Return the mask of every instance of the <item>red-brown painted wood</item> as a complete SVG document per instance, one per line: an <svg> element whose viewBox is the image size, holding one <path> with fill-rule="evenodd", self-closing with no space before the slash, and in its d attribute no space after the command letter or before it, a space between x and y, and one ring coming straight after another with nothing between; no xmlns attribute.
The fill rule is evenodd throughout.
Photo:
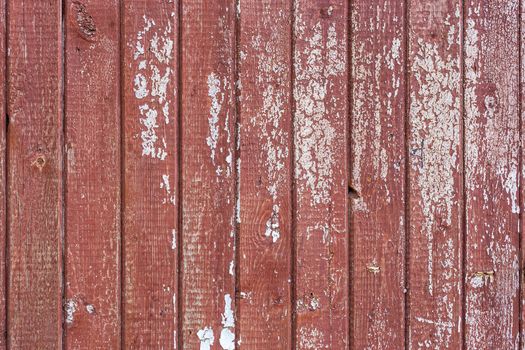
<svg viewBox="0 0 525 350"><path fill-rule="evenodd" d="M65 51L65 184L66 188L65 203L65 320L64 335L66 348L117 348L120 344L120 108L119 81L120 60L119 51L119 12L118 1L95 0L79 2L70 0L65 3L65 25L66 34Z"/></svg>
<svg viewBox="0 0 525 350"><path fill-rule="evenodd" d="M408 34L409 83L410 88L408 101L409 115L408 153L409 233L409 264L408 289L409 333L408 344L409 348L461 349L462 285L462 100L462 61L461 57L462 9L460 0L409 1L408 6L409 29Z"/></svg>
<svg viewBox="0 0 525 350"><path fill-rule="evenodd" d="M259 349L289 349L291 342L291 217L292 136L290 67L291 63L291 5L289 0L279 0L274 2L244 1L240 2L239 63L239 112L240 124L238 169L239 183L238 191L239 239L239 334L240 348Z"/></svg>
<svg viewBox="0 0 525 350"><path fill-rule="evenodd" d="M358 349L400 349L404 347L405 289L405 150L404 134L405 112L405 22L405 5L402 1L361 0L353 2L352 12L351 65L352 99L350 159L351 167L349 197L351 201L350 213L352 248L352 329L352 347Z"/></svg>
<svg viewBox="0 0 525 350"><path fill-rule="evenodd" d="M178 267L177 241L178 229L178 147L177 52L178 4L174 1L125 1L122 8L123 54L122 58L123 78L122 84L123 94L124 149L123 212L123 334L125 348L176 348L177 343L178 315L177 311Z"/></svg>
<svg viewBox="0 0 525 350"><path fill-rule="evenodd" d="M7 140L8 146L8 230L9 234L8 295L8 343L11 348L57 349L62 346L62 252L63 218L62 139L63 135L62 114L62 35L61 2L56 0L41 2L22 0L9 0L8 5L8 108L9 122Z"/></svg>
<svg viewBox="0 0 525 350"><path fill-rule="evenodd" d="M235 143L236 121L234 67L235 57L235 3L231 1L199 1L182 2L181 37L181 68L182 128L181 132L182 184L182 277L182 343L184 348L219 349L233 349L235 341L235 271L230 270L235 258L235 214L236 170L235 166L236 150Z"/></svg>
<svg viewBox="0 0 525 350"><path fill-rule="evenodd" d="M7 220L6 203L7 199L6 192L6 122L7 103L6 94L7 81L6 52L6 0L0 1L0 95L0 125L3 125L0 128L0 262L0 296L0 349L4 349L8 346L6 337L7 333L6 312L6 296L7 291L6 280L6 257L5 253L6 235L6 224Z"/></svg>
<svg viewBox="0 0 525 350"><path fill-rule="evenodd" d="M519 286L519 192L518 157L520 135L518 106L519 88L519 11L519 0L499 1L467 0L465 6L465 110L466 255L465 287L466 291L465 344L468 349L518 348Z"/></svg>
<svg viewBox="0 0 525 350"><path fill-rule="evenodd" d="M347 32L348 10L346 0L333 2L300 0L295 3L294 16L294 131L295 225L295 305L296 321L295 348L300 349L345 349L349 343L348 277L349 272L348 247L349 235L347 221L348 215L347 186L348 182L347 161L348 84L347 67Z"/></svg>

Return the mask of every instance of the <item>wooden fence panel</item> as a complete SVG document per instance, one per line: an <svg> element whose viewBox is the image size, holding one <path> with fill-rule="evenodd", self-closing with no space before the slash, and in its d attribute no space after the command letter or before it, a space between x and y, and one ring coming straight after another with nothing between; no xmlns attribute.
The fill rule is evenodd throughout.
<svg viewBox="0 0 525 350"><path fill-rule="evenodd" d="M409 167L408 191L409 195L409 231L408 322L408 346L414 348L425 347L435 349L447 348L460 349L462 342L461 326L462 306L462 147L462 6L459 0L409 1L408 6L409 29L408 33L409 85L409 133L408 137Z"/></svg>
<svg viewBox="0 0 525 350"><path fill-rule="evenodd" d="M66 2L65 11L65 128L65 250L65 348L117 348L120 343L120 106L119 83L120 60L119 51L119 12L118 1L95 0L80 2L71 0Z"/></svg>
<svg viewBox="0 0 525 350"><path fill-rule="evenodd" d="M7 68L6 63L7 54L6 25L7 15L6 0L0 1L0 126L0 219L0 246L5 248L7 240L7 228L6 230L7 216L6 173L6 140L7 124L6 120L7 110ZM6 312L7 290L6 279L7 269L5 263L0 263L0 270L0 349L6 349L7 345L7 331ZM0 262L6 262L6 249L0 248Z"/></svg>
<svg viewBox="0 0 525 350"><path fill-rule="evenodd" d="M123 207L123 344L124 348L175 348L178 340L178 241L178 192L179 188L178 159L178 102L177 98L178 74L178 6L176 1L151 0L147 1L124 1L122 9L122 55L123 78L122 82L124 142Z"/></svg>
<svg viewBox="0 0 525 350"><path fill-rule="evenodd" d="M465 344L467 349L517 348L519 339L519 256L519 194L518 155L520 138L518 105L519 89L519 13L518 0L497 1L467 0L465 6L465 133L466 253L465 290L466 294L465 327Z"/></svg>
<svg viewBox="0 0 525 350"><path fill-rule="evenodd" d="M235 25L236 7L233 1L199 1L182 2L181 36L182 40L181 104L182 128L181 133L182 183L182 292L183 332L181 340L185 348L195 348L200 345L201 349L218 348L233 349L235 345L235 273L230 273L231 265L235 258L236 225L235 218L236 169L235 165L236 153L235 139L236 125L234 65L235 59Z"/></svg>
<svg viewBox="0 0 525 350"><path fill-rule="evenodd" d="M351 201L350 232L352 243L352 299L352 347L358 349L402 349L405 343L405 228L405 92L405 43L405 5L402 1L361 0L353 2L352 14L351 63L352 100L350 155L351 168L349 194Z"/></svg>
<svg viewBox="0 0 525 350"><path fill-rule="evenodd" d="M8 346L15 348L57 349L62 346L62 280L63 190L62 170L63 166L62 147L63 134L62 95L62 32L61 1L55 0L51 1L9 0L8 5L8 110L9 122L7 139L8 155L8 250L9 254L8 275Z"/></svg>
<svg viewBox="0 0 525 350"><path fill-rule="evenodd" d="M292 125L291 114L291 76L289 68L291 63L291 3L287 0L265 1L254 0L240 2L239 51L239 79L237 83L239 90L239 157L237 161L239 181L238 189L239 261L238 274L239 296L239 340L242 348L257 349L285 349L291 346L291 320L292 316L291 295L291 243L292 239L291 222L292 213L291 202Z"/></svg>
<svg viewBox="0 0 525 350"><path fill-rule="evenodd" d="M348 102L347 50L348 36L347 30L348 10L347 1L335 1L329 4L324 1L299 0L295 2L294 16L293 75L294 113L294 169L295 191L294 221L295 235L295 287L296 339L295 348L300 349L342 349L348 347L349 341L348 274L349 262L348 258L347 193L348 174L347 141Z"/></svg>

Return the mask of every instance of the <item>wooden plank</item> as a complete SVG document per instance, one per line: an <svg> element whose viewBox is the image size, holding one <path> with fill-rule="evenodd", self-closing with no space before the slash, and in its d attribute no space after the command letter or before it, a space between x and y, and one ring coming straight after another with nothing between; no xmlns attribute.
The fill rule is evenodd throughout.
<svg viewBox="0 0 525 350"><path fill-rule="evenodd" d="M123 96L124 140L123 257L124 288L123 295L124 348L175 348L177 343L178 315L177 309L178 269L177 237L178 233L178 162L177 52L178 4L174 1L155 0L151 1L124 1L122 10L123 28Z"/></svg>
<svg viewBox="0 0 525 350"><path fill-rule="evenodd" d="M5 349L7 346L6 297L7 296L6 275L7 271L6 266L6 229L7 217L6 206L7 202L6 189L6 133L7 125L6 121L7 107L7 98L6 94L7 82L6 56L7 58L6 23L7 17L6 0L0 1L0 126L0 156L0 248L0 261L2 262L0 265L0 330L1 334L0 339L0 349Z"/></svg>
<svg viewBox="0 0 525 350"><path fill-rule="evenodd" d="M254 0L240 2L239 77L240 100L239 105L240 133L238 205L239 211L239 288L240 292L238 337L242 348L257 349L285 349L291 346L291 215L291 161L292 126L290 101L291 97L291 78L289 68L291 64L291 28L290 23L291 5L289 0L261 1Z"/></svg>
<svg viewBox="0 0 525 350"><path fill-rule="evenodd" d="M8 5L9 12L7 24L9 36L8 41L8 104L9 126L7 138L8 146L8 228L9 232L8 301L8 346L14 348L36 348L43 349L60 348L62 342L61 319L62 301L62 206L63 202L62 157L62 116L61 100L62 59L61 0L45 1L9 0Z"/></svg>
<svg viewBox="0 0 525 350"><path fill-rule="evenodd" d="M466 231L466 262L465 281L466 304L465 345L470 349L518 348L519 318L519 193L518 156L520 139L518 102L519 90L519 4L518 0L496 1L468 0L465 5L465 137Z"/></svg>
<svg viewBox="0 0 525 350"><path fill-rule="evenodd" d="M235 349L235 271L231 271L235 258L235 204L236 178L234 162L236 158L235 139L236 124L234 76L235 48L235 3L231 1L214 1L196 0L182 3L182 41L181 104L182 128L181 132L182 186L182 305L183 319L181 344L186 348L214 349L220 346L225 349Z"/></svg>
<svg viewBox="0 0 525 350"><path fill-rule="evenodd" d="M119 12L118 1L94 0L84 1L68 0L65 7L65 143L66 147L65 242L65 343L66 348L117 348L120 344L120 104L119 83L120 69L119 46Z"/></svg>
<svg viewBox="0 0 525 350"><path fill-rule="evenodd" d="M329 4L324 1L299 0L295 3L294 36L294 116L295 218L295 243L296 349L343 349L349 345L348 270L348 215L347 186L348 182L347 159L347 121L348 117L347 72L347 1L334 1Z"/></svg>
<svg viewBox="0 0 525 350"><path fill-rule="evenodd" d="M404 347L405 287L405 146L404 138L405 112L405 5L402 1L360 0L352 2L352 99L350 161L352 171L350 177L352 260L352 293L351 297L352 323L352 347L358 349L400 349Z"/></svg>
<svg viewBox="0 0 525 350"><path fill-rule="evenodd" d="M407 4L409 23L408 41L409 77L410 94L409 99L408 171L409 199L409 254L408 298L409 321L408 348L459 349L461 345L462 283L462 93L461 57L462 7L460 0L426 0L422 1L411 1Z"/></svg>

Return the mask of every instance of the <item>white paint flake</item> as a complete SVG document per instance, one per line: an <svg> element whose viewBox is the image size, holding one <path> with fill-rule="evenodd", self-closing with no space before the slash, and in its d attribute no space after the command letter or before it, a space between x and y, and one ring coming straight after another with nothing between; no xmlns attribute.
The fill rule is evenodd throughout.
<svg viewBox="0 0 525 350"><path fill-rule="evenodd" d="M267 220L266 225L265 236L269 238L271 237L273 243L276 243L280 237L279 224L279 211L280 209L278 205L274 205L271 217Z"/></svg>
<svg viewBox="0 0 525 350"><path fill-rule="evenodd" d="M200 329L197 333L197 335L200 341L200 350L211 350L211 347L214 343L215 338L214 337L213 331L211 327L206 327L202 329Z"/></svg>
<svg viewBox="0 0 525 350"><path fill-rule="evenodd" d="M86 311L90 314L94 314L95 312L95 308L92 304L88 304L87 306L86 304Z"/></svg>
<svg viewBox="0 0 525 350"><path fill-rule="evenodd" d="M65 304L65 320L67 324L72 324L74 320L74 315L77 310L77 304L74 300L70 299Z"/></svg>
<svg viewBox="0 0 525 350"><path fill-rule="evenodd" d="M177 248L177 233L176 229L172 229L172 235L171 246L172 250L176 250Z"/></svg>
<svg viewBox="0 0 525 350"><path fill-rule="evenodd" d="M223 328L221 331L219 342L222 348L226 350L235 350L235 336L232 330L235 326L235 321L233 312L232 307L232 300L230 294L226 294L224 297L225 306L224 307L224 312L222 316L222 322Z"/></svg>
<svg viewBox="0 0 525 350"><path fill-rule="evenodd" d="M209 128L209 133L206 139L206 143L210 149L210 155L212 163L215 167L217 176L221 176L225 172L226 176L230 176L232 171L232 158L233 156L229 147L224 159L226 163L224 170L218 158L218 154L223 150L218 145L221 128L220 121L222 106L225 100L226 91L228 90L229 84L227 79L223 79L222 84L218 75L212 72L208 76L207 80L208 90L208 95L210 99L210 108L208 120ZM231 138L229 127L229 116L228 111L226 111L224 121L223 129L226 135L228 147L230 144Z"/></svg>
<svg viewBox="0 0 525 350"><path fill-rule="evenodd" d="M163 204L170 203L174 205L175 205L175 195L173 194L172 193L169 180L169 175L162 175L162 181L160 184L160 188L165 190L165 197L163 200Z"/></svg>

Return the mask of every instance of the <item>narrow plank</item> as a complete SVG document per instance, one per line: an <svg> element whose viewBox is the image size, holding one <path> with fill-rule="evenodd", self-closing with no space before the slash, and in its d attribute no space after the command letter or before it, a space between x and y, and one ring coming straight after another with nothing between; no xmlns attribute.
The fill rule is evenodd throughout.
<svg viewBox="0 0 525 350"><path fill-rule="evenodd" d="M293 88L295 109L294 114L294 157L296 198L295 237L296 274L295 279L296 349L343 349L349 346L348 270L348 259L347 142L348 99L347 90L347 2L342 0L329 3L323 1L300 0L295 3L294 36L294 84Z"/></svg>
<svg viewBox="0 0 525 350"><path fill-rule="evenodd" d="M460 0L426 0L422 1L411 1L407 4L409 13L408 54L409 66L409 133L408 137L409 167L408 171L409 195L409 298L408 302L409 318L408 348L461 349L462 285L462 135L462 90L461 60L462 6Z"/></svg>
<svg viewBox="0 0 525 350"><path fill-rule="evenodd" d="M8 41L8 104L9 126L7 138L8 146L8 209L9 254L8 279L8 346L14 348L58 349L62 343L61 319L62 301L62 250L63 214L62 143L63 133L61 100L62 59L61 0L46 1L8 0L9 12L7 24L9 36Z"/></svg>
<svg viewBox="0 0 525 350"><path fill-rule="evenodd" d="M291 5L289 0L261 1L253 0L240 2L239 77L240 100L239 104L240 140L238 203L239 213L239 287L240 291L239 308L239 341L244 349L288 349L291 344L291 204L291 161L292 126L290 101L291 97L290 67L291 63Z"/></svg>
<svg viewBox="0 0 525 350"><path fill-rule="evenodd" d="M6 206L7 202L6 189L6 139L7 125L6 121L7 103L6 89L7 85L6 66L6 59L7 53L6 42L6 19L7 21L6 0L0 1L0 95L0 126L0 156L0 262L0 296L0 349L6 349L7 345L6 300L7 291L6 280L6 257L5 253L6 239L6 229L7 217Z"/></svg>
<svg viewBox="0 0 525 350"><path fill-rule="evenodd" d="M120 164L119 29L119 12L118 1L94 0L79 1L68 0L65 7L65 143L66 147L65 242L65 322L64 335L66 348L117 348L120 343Z"/></svg>
<svg viewBox="0 0 525 350"><path fill-rule="evenodd" d="M519 246L518 157L520 136L518 107L519 85L519 11L519 0L497 1L467 0L465 6L465 142L466 226L466 307L465 344L468 349L518 349L519 317Z"/></svg>
<svg viewBox="0 0 525 350"><path fill-rule="evenodd" d="M404 138L405 110L405 5L403 1L359 0L352 3L352 73L351 156L350 195L351 203L350 216L352 240L352 294L351 298L352 322L352 347L358 349L400 349L404 347L405 287L405 146Z"/></svg>
<svg viewBox="0 0 525 350"><path fill-rule="evenodd" d="M123 348L175 348L177 343L178 315L177 309L178 267L177 241L178 229L178 171L177 66L177 13L178 5L176 1L153 0L149 1L124 1L122 9L123 65L124 171L123 216Z"/></svg>
<svg viewBox="0 0 525 350"><path fill-rule="evenodd" d="M213 1L197 0L182 3L181 41L182 69L181 73L182 123L181 129L182 187L182 299L182 335L181 344L186 348L208 349L212 348L235 349L235 265L235 212L236 170L234 166L235 152L235 126L236 122L234 77L235 47L235 1Z"/></svg>

